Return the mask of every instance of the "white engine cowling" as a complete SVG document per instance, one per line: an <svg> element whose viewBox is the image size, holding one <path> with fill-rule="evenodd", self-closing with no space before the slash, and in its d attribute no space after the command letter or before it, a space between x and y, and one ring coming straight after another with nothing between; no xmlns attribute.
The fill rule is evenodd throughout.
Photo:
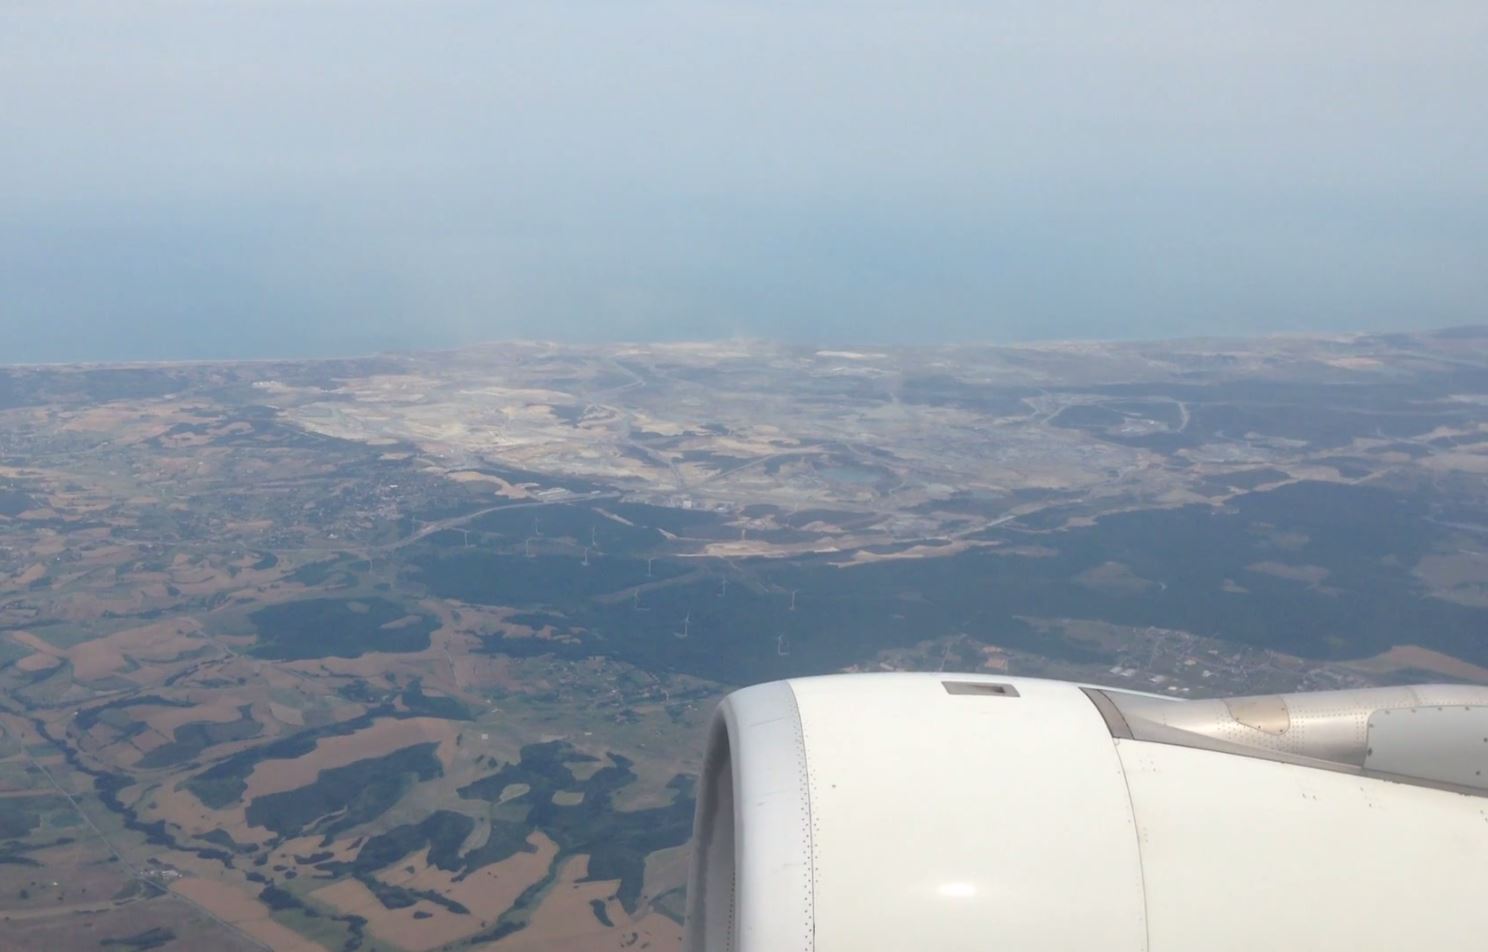
<svg viewBox="0 0 1488 952"><path fill-rule="evenodd" d="M869 950L1035 950L1478 949L1488 943L1488 688L1435 686L1185 702L1051 681L950 674L874 674L801 679L749 687L726 697L713 720L698 801L686 932L687 952L865 952Z"/></svg>

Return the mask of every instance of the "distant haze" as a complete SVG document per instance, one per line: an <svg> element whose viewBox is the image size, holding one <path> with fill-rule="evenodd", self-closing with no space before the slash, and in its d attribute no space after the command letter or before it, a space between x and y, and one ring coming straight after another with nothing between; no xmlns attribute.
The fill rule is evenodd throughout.
<svg viewBox="0 0 1488 952"><path fill-rule="evenodd" d="M1252 2L819 2L236 0L185 2L9 0L0 9L0 362L350 353L512 336L583 340L749 336L872 342L1147 336L1440 326L1488 320L1488 5L1479 0Z"/></svg>

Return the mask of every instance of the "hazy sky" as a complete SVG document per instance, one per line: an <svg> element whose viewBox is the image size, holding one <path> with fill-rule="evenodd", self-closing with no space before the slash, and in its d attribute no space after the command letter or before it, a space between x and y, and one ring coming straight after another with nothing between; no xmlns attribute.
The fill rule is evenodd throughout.
<svg viewBox="0 0 1488 952"><path fill-rule="evenodd" d="M1488 10L1483 0L1246 0L1242 2L820 2L233 0L190 2L0 0L0 362L354 352L501 337L584 339L764 336L821 341L993 340L1426 327L1488 320Z"/></svg>

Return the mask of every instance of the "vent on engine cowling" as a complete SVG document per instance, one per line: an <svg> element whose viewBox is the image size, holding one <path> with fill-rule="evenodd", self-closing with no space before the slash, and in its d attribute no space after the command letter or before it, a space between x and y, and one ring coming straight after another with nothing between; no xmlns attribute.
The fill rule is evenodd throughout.
<svg viewBox="0 0 1488 952"><path fill-rule="evenodd" d="M1019 692L1012 684L969 681L943 681L942 685L948 694L957 695L1012 697L1019 697Z"/></svg>

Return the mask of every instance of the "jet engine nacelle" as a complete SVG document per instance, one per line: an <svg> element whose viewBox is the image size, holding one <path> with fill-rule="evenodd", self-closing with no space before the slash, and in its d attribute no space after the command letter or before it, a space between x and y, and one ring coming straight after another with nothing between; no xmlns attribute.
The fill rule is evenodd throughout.
<svg viewBox="0 0 1488 952"><path fill-rule="evenodd" d="M867 952L874 950L1075 950L1185 952L1195 950L1478 949L1488 942L1488 688L1444 685L1189 701L1049 681L950 674L873 674L801 679L749 687L725 698L713 720L697 806L685 943L688 952Z"/></svg>

